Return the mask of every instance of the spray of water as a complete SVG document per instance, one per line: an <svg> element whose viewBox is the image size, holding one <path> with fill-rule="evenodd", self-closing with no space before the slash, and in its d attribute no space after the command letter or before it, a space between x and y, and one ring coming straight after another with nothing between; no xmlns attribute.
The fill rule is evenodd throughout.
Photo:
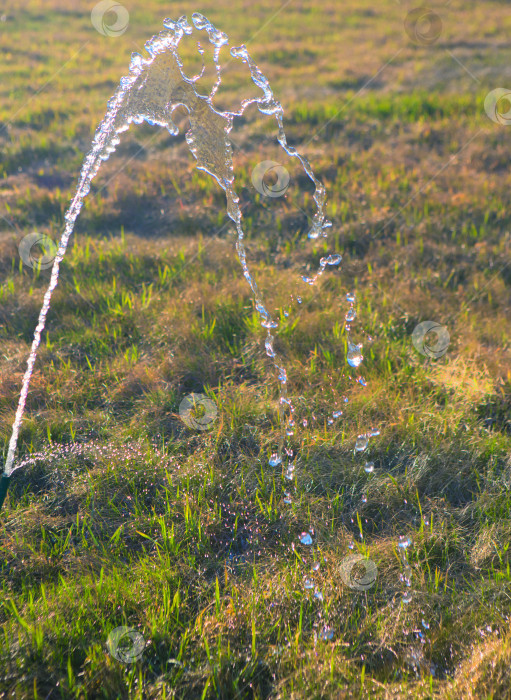
<svg viewBox="0 0 511 700"><path fill-rule="evenodd" d="M163 22L165 29L146 43L147 59L138 53L132 55L128 76L122 78L118 88L108 103L107 111L95 134L91 149L84 161L76 191L65 217L65 226L53 265L50 280L39 316L23 381L0 488L0 507L5 495L8 480L12 472L31 460L14 464L17 444L32 375L53 292L58 284L59 269L78 216L102 162L107 160L120 141L120 135L134 123L144 122L166 128L173 136L179 131L172 119L172 112L181 105L187 110L190 127L185 137L198 168L210 174L226 193L227 214L234 223L237 231L236 250L245 277L252 291L255 305L262 326L267 329L265 344L266 354L273 363L280 386L281 419L286 406L290 412L285 432L289 436L293 434L293 407L287 396L287 375L275 352L273 331L278 327L278 322L272 318L248 266L239 200L234 188L234 174L230 136L234 117L241 116L249 105L255 104L261 113L275 118L278 128L278 141L288 156L297 158L315 187L314 198L316 209L308 235L311 240L326 236L326 229L332 225L325 217L326 191L316 178L308 160L294 148L288 145L283 125L283 107L275 98L268 81L251 57L244 45L231 49L230 56L247 64L253 82L262 92L262 96L243 100L238 111L218 111L211 102L221 83L220 49L228 43L228 37L199 13L194 13L191 18L195 29L206 32L212 46L217 79L208 95L199 94L194 83L204 74L204 64L200 74L190 78L185 75L178 51L180 40L194 31L184 15L176 21L168 19ZM347 363L356 370L363 363L362 345L352 341L351 326L357 315L355 295L347 294L349 308L346 315ZM399 545L403 566L402 580L408 588L402 602L410 601L411 569L405 556L410 540L401 537ZM328 266L337 266L341 261L341 255L335 254L321 258L319 269L314 277L302 276L305 283L313 286ZM321 602L324 596L312 579L321 566L315 555L309 576L304 582L305 589L315 590L314 597ZM370 438L379 434L377 430L358 436L354 451L363 453L367 449ZM289 461L282 474L288 482L294 482L295 464L292 451L286 449ZM314 543L314 528L299 536L299 543L310 548ZM333 630L325 624L320 634L321 639L328 640L333 638ZM281 454L273 454L270 460L270 466L282 465ZM291 505L291 494L286 490L283 503ZM329 423L341 415L343 411L334 411ZM366 463L366 473L374 469L372 463ZM356 380L365 387L366 381L359 375Z"/></svg>
<svg viewBox="0 0 511 700"><path fill-rule="evenodd" d="M287 154L298 159L315 187L314 198L316 209L308 236L313 239L326 235L326 229L332 225L325 217L325 189L315 176L307 159L294 148L288 145L283 126L283 107L275 98L266 78L252 59L244 45L230 49L231 56L248 65L253 82L263 92L262 96L242 101L239 111L219 111L213 107L212 100L221 82L220 49L229 42L227 37L198 12L191 17L195 28L206 33L212 46L217 78L209 94L201 96L194 85L204 72L191 78L185 75L178 51L179 41L194 30L185 16L176 21L168 19L163 22L165 29L146 43L148 59L139 54L132 55L128 76L122 78L118 88L108 103L108 109L96 132L91 149L84 161L75 195L65 216L65 225L36 327L15 417L3 474L7 479L13 471L16 449L30 383L53 292L58 283L59 269L77 218L102 162L107 160L120 141L120 134L128 129L131 123L147 123L164 127L174 136L179 132L172 119L172 111L179 106L185 106L191 127L186 134L187 143L197 162L197 168L212 175L226 194L228 216L234 222L237 232L236 251L246 279L253 293L255 305L267 334L265 343L266 353L273 363L280 385L280 402L281 418L286 405L290 406L286 390L287 374L277 359L273 345L274 337L270 331L278 327L278 322L272 319L247 263L239 198L235 192L231 142L229 138L235 116L240 116L250 104L256 104L261 113L275 117L278 127L278 141ZM338 259L329 258L321 261L320 274L328 264L338 264Z"/></svg>

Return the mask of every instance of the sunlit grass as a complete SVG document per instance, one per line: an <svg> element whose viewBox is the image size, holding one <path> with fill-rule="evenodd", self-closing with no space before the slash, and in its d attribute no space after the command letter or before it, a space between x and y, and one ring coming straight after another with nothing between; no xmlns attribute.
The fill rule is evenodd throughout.
<svg viewBox="0 0 511 700"><path fill-rule="evenodd" d="M286 367L298 425L288 444L298 456L294 482L267 462L280 438L277 386L264 347L264 336L236 255L222 190L195 168L182 133L176 139L147 126L132 127L94 182L61 271L31 387L18 451L25 464L15 475L1 517L0 696L13 697L322 698L504 698L509 686L510 383L509 354L509 131L489 121L482 109L486 92L505 82L510 18L504 3L460 3L437 9L444 21L442 38L430 47L411 45L402 25L408 8L389 2L290 3L278 14L270 1L236 14L228 3L207 3L200 9L238 45L245 41L283 103L289 143L304 151L328 191L329 242L304 243L313 206L311 184L275 144L273 127L253 111L234 125L236 184L242 200L251 268L280 324L275 346ZM159 28L169 4L154 1L130 8L130 30L117 39L99 36L72 0L34 0L9 11L0 35L4 59L0 92L0 433L5 456L26 359L50 271L24 267L16 244L34 229L58 240L83 156L131 54ZM268 200L254 190L250 176L256 163L274 157L291 175L287 197ZM350 589L341 581L340 562L352 551L366 553L378 565L377 585L366 593ZM417 353L410 338L416 324L429 318L447 327L451 338L446 355L435 361ZM191 392L208 394L219 412L209 431L190 431L179 416L179 403ZM354 337L363 344L365 388L346 364L345 297L350 290L358 295ZM136 629L146 641L142 656L133 664L122 664L107 651L107 635L120 625ZM333 249L344 256L339 269L325 271L319 296L299 285L300 275L315 273L321 257ZM401 604L403 563L396 546L400 535L411 537L412 601ZM313 557L297 538L312 527L322 601L304 584ZM233 106L255 89L233 70L219 92ZM363 455L353 455L355 439L372 428L381 430ZM300 312L284 316L291 295L304 294ZM184 48L186 66L197 66L191 40ZM186 1L178 10L189 15L198 7ZM320 639L325 625L334 632L331 640ZM477 75L475 81L448 52Z"/></svg>

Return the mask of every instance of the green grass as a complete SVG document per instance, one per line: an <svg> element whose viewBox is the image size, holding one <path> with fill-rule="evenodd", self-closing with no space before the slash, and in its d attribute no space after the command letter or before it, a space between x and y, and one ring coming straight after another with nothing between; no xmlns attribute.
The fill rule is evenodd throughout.
<svg viewBox="0 0 511 700"><path fill-rule="evenodd" d="M432 47L410 43L402 25L409 8L394 2L290 3L282 9L267 1L234 14L232 4L216 1L197 6L185 1L176 14L201 10L230 37L232 46L245 42L283 104L288 141L306 154L328 191L329 241L304 242L314 206L311 183L275 143L274 125L253 110L234 124L236 183L244 209L249 261L268 306L281 321L275 343L286 369L298 426L286 444L296 455L295 479L267 463L281 440L277 382L264 349L264 333L236 255L222 190L195 167L182 133L176 139L147 126L132 127L94 182L63 265L38 357L19 441L18 459L27 462L15 473L0 519L0 698L508 698L510 683L511 402L508 130L490 122L482 109L487 92L506 83L510 21L504 2L458 3L436 8L443 21L443 34ZM132 51L139 51L171 10L161 1L129 6L130 26L120 38L101 37L72 0L29 0L22 9L10 8L1 29L0 145L0 438L4 460L25 364L50 272L23 266L16 245L34 229L58 240L84 155ZM286 198L261 198L252 186L251 173L257 162L274 159L290 170L290 186ZM447 327L451 339L445 356L432 361L415 351L410 337L417 323L431 319ZM193 431L179 417L179 404L190 392L207 394L218 412L209 430ZM377 564L376 586L360 592L343 583L341 562L356 551ZM123 663L108 651L109 634L124 625L143 637L143 653L132 663ZM219 93L220 103L234 108L255 89L233 60ZM346 365L346 292L358 295L353 337L364 344L360 371ZM299 282L331 250L344 255L340 268L329 268L313 290ZM380 431L361 455L353 452L356 437L374 428ZM186 67L198 68L192 40L183 43ZM407 564L411 569L412 601L401 603ZM406 562L397 545L402 535L411 537ZM299 535L313 529L313 548L300 544Z"/></svg>

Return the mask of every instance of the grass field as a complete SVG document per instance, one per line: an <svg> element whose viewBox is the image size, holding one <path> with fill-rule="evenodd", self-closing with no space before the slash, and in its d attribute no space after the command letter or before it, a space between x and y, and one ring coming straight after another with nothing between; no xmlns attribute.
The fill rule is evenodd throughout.
<svg viewBox="0 0 511 700"><path fill-rule="evenodd" d="M225 213L225 195L212 178L197 170L181 129L177 138L148 125L132 126L95 180L61 269L29 394L12 485L0 516L0 698L485 698L511 698L511 361L511 177L509 169L511 129L490 120L483 107L488 92L511 85L511 16L506 1L432 3L436 16L411 39L405 19L416 6L408 2L355 0L172 3L125 0L130 24L121 36L104 36L91 25L92 4L70 0L21 0L0 10L0 460L4 460L31 341L50 272L23 265L17 245L34 230L58 241L84 156L132 54L162 27L162 19L200 11L229 36L230 47L245 43L284 107L287 141L306 155L328 192L329 240L305 241L314 207L312 183L276 143L275 123L252 108L233 127L236 186L243 207L249 263L269 307L280 321L274 345L287 372L297 427L285 445L293 451L294 479L268 461L281 439L277 379L264 347L265 334L235 252L234 226ZM235 110L243 98L258 95L245 67L223 51L225 70L216 105ZM251 172L263 160L279 161L291 175L286 197L263 197L252 185ZM218 412L209 430L190 430L179 415L180 402L191 393L207 394ZM446 329L450 339L446 352L435 359L417 352L411 337L416 325L430 319ZM377 566L376 583L365 591L350 587L342 576L344 558L359 552ZM141 645L136 658L123 661L106 643L118 627L131 628ZM363 346L364 362L354 370L346 362L348 292L357 296L352 337ZM314 288L300 282L331 251L344 256L340 266L327 269ZM195 33L180 45L188 76L200 70ZM365 451L354 451L357 436L379 430ZM312 546L300 543L300 533L311 533ZM202 85L213 84L209 68Z"/></svg>

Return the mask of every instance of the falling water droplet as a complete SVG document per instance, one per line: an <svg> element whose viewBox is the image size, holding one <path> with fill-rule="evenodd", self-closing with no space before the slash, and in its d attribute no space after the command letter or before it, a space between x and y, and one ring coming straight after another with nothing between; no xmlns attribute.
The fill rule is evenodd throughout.
<svg viewBox="0 0 511 700"><path fill-rule="evenodd" d="M365 465L364 470L367 472L365 473L370 473L374 472L374 463L372 462L367 462Z"/></svg>
<svg viewBox="0 0 511 700"><path fill-rule="evenodd" d="M311 536L310 533L306 532L302 532L302 533L299 538L301 543L305 545L311 545L313 541Z"/></svg>
<svg viewBox="0 0 511 700"><path fill-rule="evenodd" d="M286 479L290 481L294 479L295 465L293 464L289 464L284 475Z"/></svg>
<svg viewBox="0 0 511 700"><path fill-rule="evenodd" d="M332 265L337 265L341 263L342 257L340 254L332 254L325 258L322 258L320 262L325 261L325 264Z"/></svg>
<svg viewBox="0 0 511 700"><path fill-rule="evenodd" d="M348 322L353 322L356 317L356 313L354 309L352 308L350 308L346 314L345 316L345 320Z"/></svg>
<svg viewBox="0 0 511 700"><path fill-rule="evenodd" d="M280 456L276 453L273 453L270 458L269 460L269 464L271 467L275 467L281 464L282 460Z"/></svg>
<svg viewBox="0 0 511 700"><path fill-rule="evenodd" d="M406 548L412 544L412 541L410 537L404 536L400 536L398 544L398 546L402 549L406 550Z"/></svg>
<svg viewBox="0 0 511 700"><path fill-rule="evenodd" d="M360 376L357 378L357 382L363 386L367 386L367 383L364 377Z"/></svg>
<svg viewBox="0 0 511 700"><path fill-rule="evenodd" d="M323 601L323 595L321 591L320 590L316 590L314 594L314 597L320 601Z"/></svg>
<svg viewBox="0 0 511 700"><path fill-rule="evenodd" d="M356 299L355 294L353 293L347 293L346 296L346 300L350 303L355 303Z"/></svg>
<svg viewBox="0 0 511 700"><path fill-rule="evenodd" d="M367 503L367 496L364 494L362 497L362 501L363 503Z"/></svg>
<svg viewBox="0 0 511 700"><path fill-rule="evenodd" d="M363 356L361 352L363 345L361 344L353 344L348 339L348 346L347 361L350 366L356 368L361 364L363 360Z"/></svg>
<svg viewBox="0 0 511 700"><path fill-rule="evenodd" d="M357 452L365 451L367 449L369 441L367 436L366 434L362 434L357 437L357 438L354 449L356 453Z"/></svg>
<svg viewBox="0 0 511 700"><path fill-rule="evenodd" d="M291 496L289 492L285 492L283 502L287 505L288 505L292 504L292 500Z"/></svg>
<svg viewBox="0 0 511 700"><path fill-rule="evenodd" d="M412 598L412 595L410 591L407 591L404 595L403 593L402 602L407 604L411 602Z"/></svg>
<svg viewBox="0 0 511 700"><path fill-rule="evenodd" d="M267 356L271 358L274 358L276 354L273 348L273 343L274 337L270 335L266 338L265 343L265 347Z"/></svg>
<svg viewBox="0 0 511 700"><path fill-rule="evenodd" d="M343 415L343 412L340 410L335 410L332 415L334 419L336 419Z"/></svg>
<svg viewBox="0 0 511 700"><path fill-rule="evenodd" d="M307 589L312 589L314 586L313 582L309 579L307 577L304 581L304 588Z"/></svg>
<svg viewBox="0 0 511 700"><path fill-rule="evenodd" d="M320 568L320 563L318 562L314 562L312 566L312 570L314 571L318 571Z"/></svg>
<svg viewBox="0 0 511 700"><path fill-rule="evenodd" d="M422 620L422 625L425 629L429 629L430 627L429 623L428 622L424 620L424 617Z"/></svg>

